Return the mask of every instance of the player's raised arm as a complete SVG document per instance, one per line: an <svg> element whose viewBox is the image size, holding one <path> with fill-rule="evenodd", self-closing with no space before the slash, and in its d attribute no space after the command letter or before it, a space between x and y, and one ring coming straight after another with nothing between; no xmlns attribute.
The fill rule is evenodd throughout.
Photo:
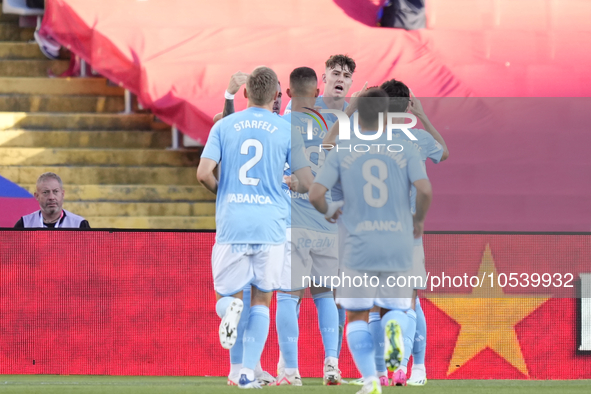
<svg viewBox="0 0 591 394"><path fill-rule="evenodd" d="M421 103L419 99L415 97L413 93L409 89L411 98L410 99L410 104L409 108L412 114L413 114L420 119L424 126L426 131L431 134L436 141L443 147L443 153L441 157L440 162L446 160L449 156L449 151L445 142L441 135L430 121L425 113Z"/></svg>
<svg viewBox="0 0 591 394"><path fill-rule="evenodd" d="M245 84L249 74L239 71L232 75L229 82L228 87L225 93L225 102L222 117L227 116L235 112L234 103L234 96L239 90L241 86Z"/></svg>

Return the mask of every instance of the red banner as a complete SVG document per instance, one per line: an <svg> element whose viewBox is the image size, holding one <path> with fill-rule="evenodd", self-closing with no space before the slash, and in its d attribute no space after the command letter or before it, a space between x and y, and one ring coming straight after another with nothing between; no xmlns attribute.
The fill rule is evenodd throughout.
<svg viewBox="0 0 591 394"><path fill-rule="evenodd" d="M214 233L178 232L38 231L0 231L0 374L202 375L223 376L229 372L229 354L220 347L217 336L218 318L214 310L215 299L211 281L210 254L214 239ZM543 290L539 288L497 287L494 297L475 288L427 292L422 302L428 324L427 371L432 379L591 379L591 354L583 352L591 334L591 321L588 304L576 298L551 298L550 286ZM512 271L531 274L551 270L556 273L573 272L575 286L583 291L578 278L591 271L591 235L428 234L425 238L427 269L438 276L443 263L450 275L476 275L485 269L498 275ZM323 351L313 302L307 298L302 305L300 321L300 369L303 377L322 376ZM266 370L274 373L278 355L273 314L271 332L262 360ZM340 366L345 377L358 377L357 371L344 344ZM450 298L457 291L463 298Z"/></svg>

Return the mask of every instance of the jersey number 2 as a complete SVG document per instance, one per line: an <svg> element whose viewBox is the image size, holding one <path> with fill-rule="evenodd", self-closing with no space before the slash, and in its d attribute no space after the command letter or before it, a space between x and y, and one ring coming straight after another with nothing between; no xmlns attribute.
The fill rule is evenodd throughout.
<svg viewBox="0 0 591 394"><path fill-rule="evenodd" d="M255 166L261 159L263 155L263 146L259 140L253 139L246 139L243 143L239 152L243 155L248 155L250 147L255 147L255 152L254 156L239 168L239 179L242 184L247 185L257 186L260 181L260 178L252 178L247 176L247 172Z"/></svg>

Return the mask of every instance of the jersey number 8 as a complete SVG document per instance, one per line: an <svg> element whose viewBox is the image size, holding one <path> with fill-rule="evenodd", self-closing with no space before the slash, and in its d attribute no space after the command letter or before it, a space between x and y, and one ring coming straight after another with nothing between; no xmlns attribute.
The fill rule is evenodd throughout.
<svg viewBox="0 0 591 394"><path fill-rule="evenodd" d="M388 190L387 186L384 182L388 177L387 165L382 161L378 159L369 159L362 166L362 176L367 182L363 188L364 199L369 206L376 208L380 208L384 206L388 199ZM378 170L378 177L374 176L370 170L375 166ZM373 187L377 188L379 196L377 198L373 197Z"/></svg>

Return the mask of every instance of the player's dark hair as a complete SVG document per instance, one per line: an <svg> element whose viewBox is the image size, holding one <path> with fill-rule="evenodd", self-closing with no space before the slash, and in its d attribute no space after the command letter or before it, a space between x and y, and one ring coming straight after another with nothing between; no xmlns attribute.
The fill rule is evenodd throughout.
<svg viewBox="0 0 591 394"><path fill-rule="evenodd" d="M369 89L359 96L358 103L359 121L362 127L372 127L378 125L379 113L384 113L388 112L389 98L385 90L372 88L374 89Z"/></svg>
<svg viewBox="0 0 591 394"><path fill-rule="evenodd" d="M380 88L385 91L390 98L390 102L389 109L390 112L406 112L410 98L410 91L408 87L402 82L395 79L390 80L385 82L380 85Z"/></svg>
<svg viewBox="0 0 591 394"><path fill-rule="evenodd" d="M356 66L355 60L346 55L339 54L335 55L331 55L325 63L326 68L334 69L339 64L344 71L346 67L351 73L354 73Z"/></svg>
<svg viewBox="0 0 591 394"><path fill-rule="evenodd" d="M307 94L307 90L312 88L316 89L318 84L318 80L316 72L312 68L306 67L298 67L291 72L290 77L290 88L292 95L297 96L304 96Z"/></svg>

